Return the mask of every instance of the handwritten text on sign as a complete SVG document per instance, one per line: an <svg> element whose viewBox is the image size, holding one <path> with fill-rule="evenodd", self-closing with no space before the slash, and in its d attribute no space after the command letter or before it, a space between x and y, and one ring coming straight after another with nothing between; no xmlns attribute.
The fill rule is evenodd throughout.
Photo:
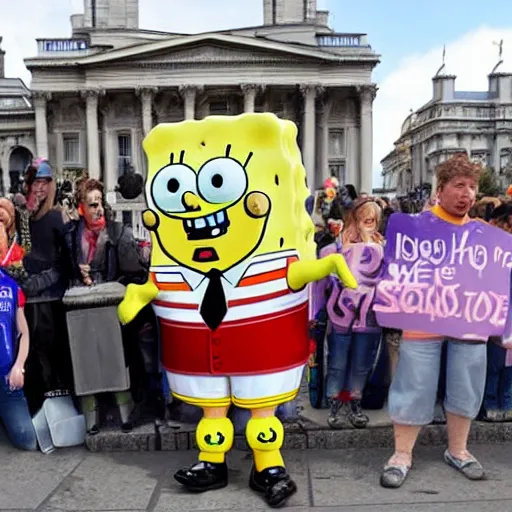
<svg viewBox="0 0 512 512"><path fill-rule="evenodd" d="M478 221L473 221L461 226L450 224L440 219L429 211L418 215L393 214L390 218L386 235L385 269L377 288L376 301L374 308L378 323L382 326L423 332L461 339L487 339L490 335L500 336L504 334L510 295L510 267L512 263L512 235Z"/></svg>
<svg viewBox="0 0 512 512"><path fill-rule="evenodd" d="M382 268L384 252L383 248L380 244L370 243L372 244L359 243L348 246L343 252L347 263L358 283L358 287L356 290L344 288L337 279L327 303L327 310L331 323L341 330L359 332L365 332L379 329L372 306L374 302L377 282Z"/></svg>

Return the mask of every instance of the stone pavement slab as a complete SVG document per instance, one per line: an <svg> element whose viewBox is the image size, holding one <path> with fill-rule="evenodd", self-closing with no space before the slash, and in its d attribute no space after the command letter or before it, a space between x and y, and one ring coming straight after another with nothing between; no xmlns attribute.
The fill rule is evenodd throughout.
<svg viewBox="0 0 512 512"><path fill-rule="evenodd" d="M65 478L73 472L88 455L82 448L59 451L49 456L39 453L21 452L9 446L2 440L0 447L0 510L13 509L37 509L44 501L62 482Z"/></svg>
<svg viewBox="0 0 512 512"><path fill-rule="evenodd" d="M229 455L230 485L225 489L202 494L188 494L174 481L173 474L176 469L193 461L196 455L191 451L104 453L91 453L84 448L59 450L50 455L18 452L4 444L0 444L0 511L47 512L87 511L96 512L158 512L255 511L267 509L262 499L251 491L247 484L252 461L250 453L234 449ZM418 447L413 470L403 487L397 490L382 489L379 485L380 470L390 454L390 449L382 448L331 450L294 450L285 452L285 460L299 487L299 492L289 501L288 512L439 512L510 512L512 508L512 489L510 475L512 456L512 443L498 445L476 445L471 448L487 469L488 479L481 482L470 482L442 461L443 447Z"/></svg>
<svg viewBox="0 0 512 512"><path fill-rule="evenodd" d="M80 465L65 479L60 487L50 498L45 505L52 509L67 510L121 510L125 508L137 510L144 510L148 508L150 500L159 481L169 465L169 461L164 457L155 457L147 453L112 453L102 458L94 457L86 457Z"/></svg>

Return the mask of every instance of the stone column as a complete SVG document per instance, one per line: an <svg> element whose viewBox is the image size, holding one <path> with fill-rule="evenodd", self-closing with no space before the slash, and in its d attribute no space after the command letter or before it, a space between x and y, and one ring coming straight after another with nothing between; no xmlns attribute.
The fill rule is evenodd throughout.
<svg viewBox="0 0 512 512"><path fill-rule="evenodd" d="M93 89L82 91L82 96L85 97L86 105L87 142L87 170L90 178L100 179L100 157L99 138L98 115L98 108L99 96L105 93L104 91Z"/></svg>
<svg viewBox="0 0 512 512"><path fill-rule="evenodd" d="M255 102L257 94L264 88L260 85L252 84L242 84L241 86L244 96L244 113L251 113L255 111Z"/></svg>
<svg viewBox="0 0 512 512"><path fill-rule="evenodd" d="M37 155L33 155L36 157L40 157L49 158L48 135L47 110L47 103L51 98L51 93L40 91L33 91L32 95L35 112L35 125L36 147Z"/></svg>
<svg viewBox="0 0 512 512"><path fill-rule="evenodd" d="M195 117L195 108L196 98L197 94L201 92L202 87L194 85L180 85L179 90L184 102L184 120L193 120Z"/></svg>
<svg viewBox="0 0 512 512"><path fill-rule="evenodd" d="M358 191L360 188L360 182L357 170L359 166L360 142L358 139L359 129L352 124L345 126L346 154L346 162L345 166L346 180L346 184L352 184Z"/></svg>
<svg viewBox="0 0 512 512"><path fill-rule="evenodd" d="M102 140L104 155L103 183L105 188L105 194L114 191L116 184L116 173L117 169L116 164L116 159L114 134L109 127L108 116L108 110L106 106L101 112L103 117L102 128Z"/></svg>
<svg viewBox="0 0 512 512"><path fill-rule="evenodd" d="M360 136L361 140L360 145L361 150L360 167L360 188L359 192L363 192L368 194L372 194L373 182L372 174L373 158L372 148L373 146L373 122L372 124L373 111L372 107L374 98L375 98L377 89L375 85L359 86L360 104Z"/></svg>
<svg viewBox="0 0 512 512"><path fill-rule="evenodd" d="M150 132L153 127L153 100L155 95L158 91L158 87L137 87L136 90L136 94L140 97L141 101L142 121L142 126L143 138Z"/></svg>
<svg viewBox="0 0 512 512"><path fill-rule="evenodd" d="M315 174L315 144L316 126L315 103L317 94L323 90L317 85L311 84L301 85L300 88L304 98L304 115L302 145L303 161L306 169L307 183L310 192L313 193L316 187Z"/></svg>
<svg viewBox="0 0 512 512"><path fill-rule="evenodd" d="M321 174L322 182L330 176L329 167L329 122L332 103L326 94L325 94L322 100L320 116L321 140L320 156L321 166L320 172Z"/></svg>

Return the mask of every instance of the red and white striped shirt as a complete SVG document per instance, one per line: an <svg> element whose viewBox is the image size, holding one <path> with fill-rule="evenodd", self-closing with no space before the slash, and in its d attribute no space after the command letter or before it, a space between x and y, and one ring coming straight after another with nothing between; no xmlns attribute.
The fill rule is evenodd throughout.
<svg viewBox="0 0 512 512"><path fill-rule="evenodd" d="M223 273L222 282L228 308L224 322L239 320L275 313L295 307L308 301L307 289L295 293L289 289L287 279L288 266L299 258L296 251L282 251L254 257L248 263L242 263ZM202 274L181 266L158 266L150 268L152 277L160 292L153 304L156 315L160 318L194 324L204 323L199 311L209 279Z"/></svg>

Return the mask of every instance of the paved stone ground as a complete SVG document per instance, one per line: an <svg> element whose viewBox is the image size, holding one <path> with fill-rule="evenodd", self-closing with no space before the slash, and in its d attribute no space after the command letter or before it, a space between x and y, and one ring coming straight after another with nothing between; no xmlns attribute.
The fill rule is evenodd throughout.
<svg viewBox="0 0 512 512"><path fill-rule="evenodd" d="M226 489L198 495L191 495L182 490L172 477L173 471L195 459L192 452L91 453L82 447L57 451L50 455L18 452L0 440L0 511L63 512L67 511L158 512L189 511L254 511L267 509L261 498L248 489L247 480L251 462L250 453L235 450L229 455L230 485ZM400 490L385 490L378 485L379 471L391 451L385 448L336 450L295 450L284 453L287 464L299 486L299 492L289 502L288 511L349 512L510 512L512 508L512 487L510 483L512 444L473 446L473 451L487 468L488 481L470 482L442 462L443 447L419 447L409 479Z"/></svg>

